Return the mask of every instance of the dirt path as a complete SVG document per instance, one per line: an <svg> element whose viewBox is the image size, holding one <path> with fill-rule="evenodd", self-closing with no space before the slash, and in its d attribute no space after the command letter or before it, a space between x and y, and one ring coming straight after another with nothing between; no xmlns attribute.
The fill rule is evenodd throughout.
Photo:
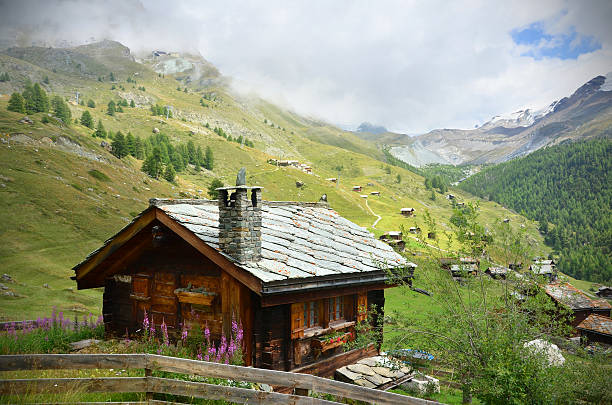
<svg viewBox="0 0 612 405"><path fill-rule="evenodd" d="M374 222L371 227L372 227L374 230L377 224L382 218L379 214L378 216L369 206L367 198L365 201L366 208L367 207L371 214L378 218L374 221Z"/></svg>

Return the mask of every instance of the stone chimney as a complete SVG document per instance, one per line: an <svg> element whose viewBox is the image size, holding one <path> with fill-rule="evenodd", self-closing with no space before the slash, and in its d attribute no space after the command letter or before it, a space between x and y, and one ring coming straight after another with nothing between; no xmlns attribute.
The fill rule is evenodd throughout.
<svg viewBox="0 0 612 405"><path fill-rule="evenodd" d="M242 264L257 261L261 258L261 230L262 214L261 187L248 187L245 180L246 176L244 167L238 175L235 187L228 187L218 188L219 194L218 198L219 216L219 249Z"/></svg>

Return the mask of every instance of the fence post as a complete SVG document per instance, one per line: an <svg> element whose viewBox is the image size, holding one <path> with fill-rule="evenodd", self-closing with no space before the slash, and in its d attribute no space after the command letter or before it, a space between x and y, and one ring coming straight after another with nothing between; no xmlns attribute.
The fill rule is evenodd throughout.
<svg viewBox="0 0 612 405"><path fill-rule="evenodd" d="M150 362L148 354L144 354L145 360L145 376L147 379L147 388L148 390L150 386L150 382L148 377L152 377L152 371L149 365ZM146 391L145 395L145 399L149 404L149 401L153 400L153 392Z"/></svg>

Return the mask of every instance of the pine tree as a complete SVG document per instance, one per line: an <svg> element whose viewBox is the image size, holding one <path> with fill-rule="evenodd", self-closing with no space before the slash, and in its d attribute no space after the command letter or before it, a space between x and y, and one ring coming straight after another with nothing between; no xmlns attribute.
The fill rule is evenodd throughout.
<svg viewBox="0 0 612 405"><path fill-rule="evenodd" d="M201 146L199 144L196 150L196 155L195 160L197 165L200 166L204 165L204 161L205 161Z"/></svg>
<svg viewBox="0 0 612 405"><path fill-rule="evenodd" d="M217 199L218 197L219 191L215 190L218 188L224 187L224 186L223 182L219 179L214 179L211 183L208 189L208 193L211 199Z"/></svg>
<svg viewBox="0 0 612 405"><path fill-rule="evenodd" d="M151 177L155 178L159 178L162 171L163 167L160 148L156 147L152 149L151 155L146 158L144 162L141 170L146 173Z"/></svg>
<svg viewBox="0 0 612 405"><path fill-rule="evenodd" d="M92 117L89 111L85 110L82 114L80 121L81 125L85 126L91 129L95 128L94 127L94 122Z"/></svg>
<svg viewBox="0 0 612 405"><path fill-rule="evenodd" d="M175 179L176 173L174 168L172 164L168 164L164 173L164 179L168 181L169 182L173 182Z"/></svg>
<svg viewBox="0 0 612 405"><path fill-rule="evenodd" d="M47 77L46 75L43 79L43 83L47 84L47 86L50 82L48 75Z"/></svg>
<svg viewBox="0 0 612 405"><path fill-rule="evenodd" d="M25 105L26 113L30 114L37 113L36 108L34 96L34 89L33 85L29 79L25 82L25 87L22 95L25 101Z"/></svg>
<svg viewBox="0 0 612 405"><path fill-rule="evenodd" d="M115 81L115 77L113 72L110 72L109 78L111 82L114 82Z"/></svg>
<svg viewBox="0 0 612 405"><path fill-rule="evenodd" d="M24 97L20 94L16 92L12 93L12 94L8 103L7 110L10 111L22 113L26 113L26 109L25 105L26 103Z"/></svg>
<svg viewBox="0 0 612 405"><path fill-rule="evenodd" d="M57 95L52 98L51 103L53 108L53 112L56 117L60 119L67 125L71 125L71 112L67 104L62 97Z"/></svg>
<svg viewBox="0 0 612 405"><path fill-rule="evenodd" d="M141 160L145 158L145 153L144 146L142 140L138 135L135 139L134 146L134 157Z"/></svg>
<svg viewBox="0 0 612 405"><path fill-rule="evenodd" d="M135 103L133 99L130 101L130 107L133 108L135 107Z"/></svg>
<svg viewBox="0 0 612 405"><path fill-rule="evenodd" d="M114 137L112 144L111 143L112 149L112 154L120 159L128 155L126 141L124 135L119 130Z"/></svg>
<svg viewBox="0 0 612 405"><path fill-rule="evenodd" d="M128 154L134 157L135 157L135 138L129 131L125 139L126 143L126 147L127 153Z"/></svg>
<svg viewBox="0 0 612 405"><path fill-rule="evenodd" d="M34 100L35 112L49 112L49 99L46 93L39 83L35 83L33 88L34 96Z"/></svg>
<svg viewBox="0 0 612 405"><path fill-rule="evenodd" d="M116 107L115 102L111 100L108 104L107 113L109 115L113 117L116 111Z"/></svg>
<svg viewBox="0 0 612 405"><path fill-rule="evenodd" d="M206 147L205 156L204 167L209 170L213 170L214 163L214 159L212 150L209 145Z"/></svg>
<svg viewBox="0 0 612 405"><path fill-rule="evenodd" d="M106 138L107 136L107 134L101 120L99 120L98 123L96 130L93 134L94 137Z"/></svg>
<svg viewBox="0 0 612 405"><path fill-rule="evenodd" d="M194 144L192 140L189 140L187 144L188 158L188 162L191 164L195 164L196 160L196 149Z"/></svg>
<svg viewBox="0 0 612 405"><path fill-rule="evenodd" d="M91 99L89 99L87 103L87 106L90 108L95 108L95 102Z"/></svg>

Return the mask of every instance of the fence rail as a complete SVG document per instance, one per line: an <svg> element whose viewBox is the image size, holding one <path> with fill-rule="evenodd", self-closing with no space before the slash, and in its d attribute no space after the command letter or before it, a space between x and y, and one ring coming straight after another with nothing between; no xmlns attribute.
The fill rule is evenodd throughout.
<svg viewBox="0 0 612 405"><path fill-rule="evenodd" d="M151 393L161 393L208 399L219 399L237 403L260 404L313 404L330 405L339 403L331 401L305 396L264 391L155 377L151 377L152 371L162 371L256 383L261 383L292 388L298 393L312 392L328 394L341 398L345 398L377 404L400 404L417 405L434 404L434 402L426 400L358 386L311 375L230 365L149 354L26 354L24 355L0 355L0 371L66 369L145 369L145 377L72 378L10 379L0 380L0 394L5 395L64 392L70 388L78 387L88 392L145 392L150 403L154 403Z"/></svg>

